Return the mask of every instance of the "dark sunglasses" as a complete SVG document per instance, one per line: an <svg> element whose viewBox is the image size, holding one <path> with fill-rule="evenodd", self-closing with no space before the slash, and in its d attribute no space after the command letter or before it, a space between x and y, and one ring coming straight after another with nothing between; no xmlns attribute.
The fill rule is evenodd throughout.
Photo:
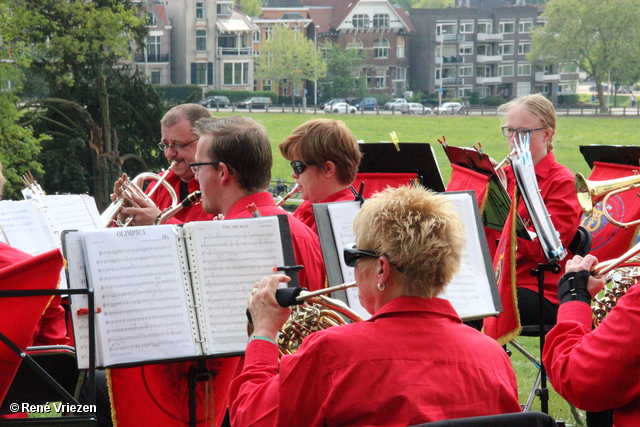
<svg viewBox="0 0 640 427"><path fill-rule="evenodd" d="M354 267L359 259L366 258L377 258L381 256L373 251L358 249L355 247L355 243L351 243L344 246L344 256L345 264L350 267Z"/></svg>
<svg viewBox="0 0 640 427"><path fill-rule="evenodd" d="M289 162L293 170L297 175L301 175L306 169L311 164L306 164L301 161L296 160L296 161Z"/></svg>

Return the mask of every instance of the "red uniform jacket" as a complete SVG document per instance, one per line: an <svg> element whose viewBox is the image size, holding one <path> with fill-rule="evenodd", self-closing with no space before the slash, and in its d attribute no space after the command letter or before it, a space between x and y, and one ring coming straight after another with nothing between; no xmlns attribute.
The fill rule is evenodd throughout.
<svg viewBox="0 0 640 427"><path fill-rule="evenodd" d="M313 210L313 204L307 201L305 201L294 211L293 216L300 220L304 224L313 230L316 234L318 233ZM348 187L331 195L320 202L321 203L325 203L343 201L354 201L354 195Z"/></svg>

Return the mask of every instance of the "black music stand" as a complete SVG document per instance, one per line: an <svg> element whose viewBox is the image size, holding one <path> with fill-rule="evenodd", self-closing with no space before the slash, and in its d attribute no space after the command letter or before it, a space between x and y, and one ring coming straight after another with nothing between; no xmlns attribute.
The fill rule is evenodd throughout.
<svg viewBox="0 0 640 427"><path fill-rule="evenodd" d="M634 166L640 166L640 146L598 145L579 146L580 151L591 169L594 167L594 162L598 161L599 162L616 164Z"/></svg>

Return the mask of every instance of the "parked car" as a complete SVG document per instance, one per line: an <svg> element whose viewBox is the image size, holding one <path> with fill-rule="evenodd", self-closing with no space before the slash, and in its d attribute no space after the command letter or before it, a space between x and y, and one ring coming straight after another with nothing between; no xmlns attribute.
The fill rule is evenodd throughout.
<svg viewBox="0 0 640 427"><path fill-rule="evenodd" d="M226 108L228 107L230 103L229 99L225 96L210 96L205 99L200 101L199 103L207 108L215 108L217 104L219 107Z"/></svg>
<svg viewBox="0 0 640 427"><path fill-rule="evenodd" d="M441 107L435 107L433 110L434 113L441 114L458 114L462 108L462 107L461 103L457 102L444 102Z"/></svg>
<svg viewBox="0 0 640 427"><path fill-rule="evenodd" d="M268 97L251 97L244 100L240 101L236 103L236 107L241 108L249 108L249 106L252 108L263 108L271 106L271 99Z"/></svg>
<svg viewBox="0 0 640 427"><path fill-rule="evenodd" d="M332 105L326 105L324 109L325 113L344 113L355 114L357 110L355 106L348 105L345 101L340 103L335 103Z"/></svg>
<svg viewBox="0 0 640 427"><path fill-rule="evenodd" d="M408 100L399 98L392 101L385 103L384 108L386 110L392 110L398 111L402 105L406 104Z"/></svg>
<svg viewBox="0 0 640 427"><path fill-rule="evenodd" d="M419 103L408 103L400 106L400 112L403 114L432 114L432 108L426 107Z"/></svg>
<svg viewBox="0 0 640 427"><path fill-rule="evenodd" d="M327 106L331 106L338 103L347 103L347 100L344 98L334 98L325 103L320 105L321 108L326 109Z"/></svg>
<svg viewBox="0 0 640 427"><path fill-rule="evenodd" d="M373 110L377 110L378 108L378 103L376 98L365 98L358 103L354 106L360 111Z"/></svg>

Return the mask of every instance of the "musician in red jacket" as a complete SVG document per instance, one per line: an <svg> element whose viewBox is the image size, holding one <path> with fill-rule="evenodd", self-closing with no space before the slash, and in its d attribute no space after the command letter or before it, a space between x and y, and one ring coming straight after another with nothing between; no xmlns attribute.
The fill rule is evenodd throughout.
<svg viewBox="0 0 640 427"><path fill-rule="evenodd" d="M194 123L201 118L211 118L210 112L202 106L197 104L181 104L168 111L162 119L161 124L162 141L157 145L163 152L169 163L175 162L173 169L167 173L161 174L165 176L165 182L173 188L179 201L200 188L188 163L194 162L198 139L193 129ZM119 219L123 221L125 217L133 216L132 225L152 225L163 210L171 206L171 194L163 187L157 189L151 196L152 203L140 197L134 197L134 206L129 206L122 209ZM172 223L180 223L213 219L211 215L206 213L200 205L193 205L183 209L167 222ZM114 183L114 194L112 194L112 201L120 195L120 188L127 174ZM149 193L158 184L152 182L145 192Z"/></svg>
<svg viewBox="0 0 640 427"><path fill-rule="evenodd" d="M515 374L507 355L497 342L463 323L449 301L438 297L459 269L465 238L464 225L445 197L421 188L402 187L384 190L365 202L354 221L356 247L345 249L346 264L354 267L361 303L372 315L371 319L315 332L306 338L296 354L283 356L278 364L278 348L275 342L277 332L289 316L291 310L280 307L274 298L278 284L289 281L285 275L264 278L253 286L256 292L250 297L249 304L255 330L246 350L243 372L231 383L230 396L231 424L239 426L405 426L453 418L520 412Z"/></svg>
<svg viewBox="0 0 640 427"><path fill-rule="evenodd" d="M604 281L591 276L590 272L598 261L592 254L583 258L577 255L566 263L566 273L559 282L558 298L560 302L556 326L547 334L543 354L543 362L554 389L564 398L579 408L588 411L599 412L613 409L613 426L618 427L634 427L640 425L640 365L638 361L640 354L638 344L640 337L640 288L636 283L618 300L617 304L596 328L592 330L592 317L591 300L603 287Z"/></svg>
<svg viewBox="0 0 640 427"><path fill-rule="evenodd" d="M361 158L361 154L356 139L343 121L329 119L314 119L300 125L283 141L278 145L284 158L290 161L293 169L292 175L300 189L301 196L304 201L294 212L294 216L318 233L313 212L313 204L320 203L354 200L354 196L348 187L355 180Z"/></svg>

